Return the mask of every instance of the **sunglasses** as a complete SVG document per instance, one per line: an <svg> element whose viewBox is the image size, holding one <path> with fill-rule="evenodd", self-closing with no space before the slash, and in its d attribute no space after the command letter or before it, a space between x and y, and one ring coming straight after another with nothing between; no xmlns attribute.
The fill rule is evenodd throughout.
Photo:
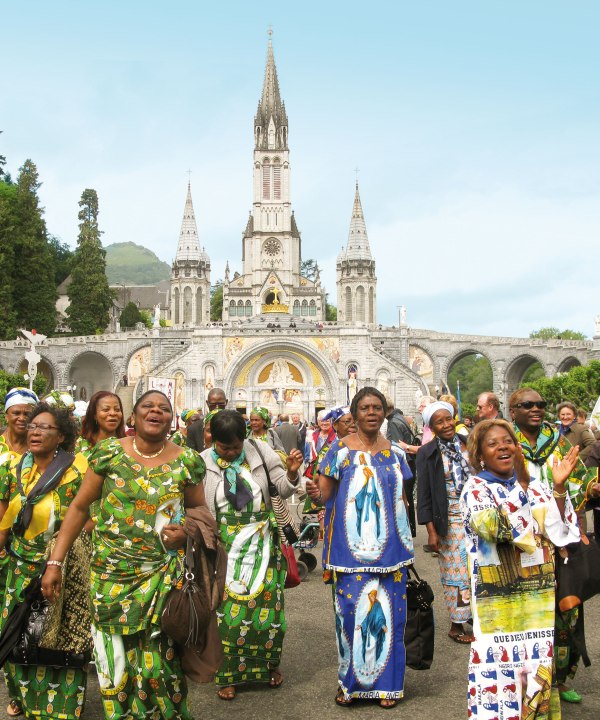
<svg viewBox="0 0 600 720"><path fill-rule="evenodd" d="M535 407L539 409L545 409L547 406L547 402L542 400L540 401L525 401L517 404L512 408L517 409L521 408L529 410Z"/></svg>

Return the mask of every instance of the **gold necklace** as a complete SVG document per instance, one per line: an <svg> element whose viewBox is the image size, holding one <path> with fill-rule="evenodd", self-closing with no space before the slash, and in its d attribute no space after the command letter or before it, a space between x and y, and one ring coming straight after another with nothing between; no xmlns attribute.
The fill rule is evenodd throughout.
<svg viewBox="0 0 600 720"><path fill-rule="evenodd" d="M158 457L163 451L165 449L166 443L163 443L163 446L156 452L152 454L145 454L140 451L139 450L136 443L135 436L133 439L133 448L137 454L141 457L145 459L152 459Z"/></svg>
<svg viewBox="0 0 600 720"><path fill-rule="evenodd" d="M374 448L377 444L379 440L379 431L374 443L368 448L363 441L360 435L360 432L357 431L357 436L359 440L365 451L372 453Z"/></svg>

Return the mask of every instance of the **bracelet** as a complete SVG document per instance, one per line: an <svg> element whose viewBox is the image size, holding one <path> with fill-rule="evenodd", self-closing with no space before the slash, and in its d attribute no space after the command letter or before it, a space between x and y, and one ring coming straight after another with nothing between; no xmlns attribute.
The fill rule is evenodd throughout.
<svg viewBox="0 0 600 720"><path fill-rule="evenodd" d="M63 561L55 560L47 560L46 563L47 566L55 566L61 568L62 568L63 564Z"/></svg>
<svg viewBox="0 0 600 720"><path fill-rule="evenodd" d="M568 493L568 491L566 490L562 493L557 493L557 492L553 490L553 497L557 499L563 499L567 497Z"/></svg>

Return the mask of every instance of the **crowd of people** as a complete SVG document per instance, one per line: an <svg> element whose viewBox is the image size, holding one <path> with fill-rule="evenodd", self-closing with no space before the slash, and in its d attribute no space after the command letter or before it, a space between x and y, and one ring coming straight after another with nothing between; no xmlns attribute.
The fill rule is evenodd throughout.
<svg viewBox="0 0 600 720"><path fill-rule="evenodd" d="M87 661L74 666L41 666L7 659L3 671L10 701L6 714L31 718L79 718L85 703L89 659L96 666L105 718L193 718L187 697L187 679L212 678L219 698L231 702L246 685L259 682L276 689L284 682L281 663L286 624L284 589L288 566L272 498L306 494L304 512L318 517L323 539L323 580L330 585L338 664L338 684L332 697L341 708L368 700L390 710L404 695L408 568L413 564L417 523L427 528L426 550L438 558L449 639L468 646L467 713L476 718L559 718L560 701L581 702L582 696L569 684L578 667L583 637L583 605L561 611L556 604L555 552L581 541L587 509L594 508L595 539L600 538L600 442L582 422L576 406L566 401L555 408L555 423L547 422L548 404L531 388L520 388L509 399L510 422L501 418L499 399L490 391L478 397L477 417L460 419L454 396L420 398L421 427L374 387L363 387L345 404L319 412L314 427L295 414L275 416L259 405L246 416L230 408L224 390L211 388L204 407L184 410L177 420L168 397L154 389L141 394L127 419L119 396L106 390L93 395L82 418L74 416L75 404L67 393L52 392L41 400L28 388L11 388L4 400L5 427L0 437L0 633L31 585L41 578L41 594L60 612L60 642L75 644ZM216 628L202 665L161 628L161 615L171 589L182 585L185 573L185 551L201 513L227 553L225 588L216 614Z"/></svg>

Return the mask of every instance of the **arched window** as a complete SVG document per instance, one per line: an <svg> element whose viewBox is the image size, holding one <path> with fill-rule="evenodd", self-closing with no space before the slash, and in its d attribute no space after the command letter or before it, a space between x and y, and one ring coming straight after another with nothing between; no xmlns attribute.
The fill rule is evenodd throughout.
<svg viewBox="0 0 600 720"><path fill-rule="evenodd" d="M247 317L252 316L252 308L251 301L247 300L245 304L245 314Z"/></svg>
<svg viewBox="0 0 600 720"><path fill-rule="evenodd" d="M373 324L375 323L375 313L374 294L374 290L372 286L369 290L369 322Z"/></svg>
<svg viewBox="0 0 600 720"><path fill-rule="evenodd" d="M316 302L313 300L310 301L309 310L309 315L314 316L316 316Z"/></svg>
<svg viewBox="0 0 600 720"><path fill-rule="evenodd" d="M262 173L263 193L263 199L267 200L271 198L271 167L269 158L265 158L263 161Z"/></svg>
<svg viewBox="0 0 600 720"><path fill-rule="evenodd" d="M301 311L301 315L303 316L307 316L308 314L308 304L307 300L303 300L302 302Z"/></svg>
<svg viewBox="0 0 600 720"><path fill-rule="evenodd" d="M356 293L356 320L359 322L365 322L365 292L363 286L358 286Z"/></svg>
<svg viewBox="0 0 600 720"><path fill-rule="evenodd" d="M273 195L273 199L277 200L281 199L281 162L279 158L275 158L273 161L272 171L273 173L272 179Z"/></svg>
<svg viewBox="0 0 600 720"><path fill-rule="evenodd" d="M196 291L196 324L199 325L202 323L203 317L203 305L202 292L202 288L198 288Z"/></svg>
<svg viewBox="0 0 600 720"><path fill-rule="evenodd" d="M237 313L238 317L243 317L244 315L244 304L242 300L239 300L237 304Z"/></svg>
<svg viewBox="0 0 600 720"><path fill-rule="evenodd" d="M193 324L192 303L192 290L189 286L184 289L184 301L183 318L183 322L187 325Z"/></svg>
<svg viewBox="0 0 600 720"><path fill-rule="evenodd" d="M351 289L348 285L345 290L345 302L344 306L345 312L345 320L350 322L353 320L352 303L352 294Z"/></svg>
<svg viewBox="0 0 600 720"><path fill-rule="evenodd" d="M300 315L300 304L299 300L295 300L293 306L293 315L298 316Z"/></svg>
<svg viewBox="0 0 600 720"><path fill-rule="evenodd" d="M237 314L236 309L236 304L234 300L231 300L229 304L229 316L234 318Z"/></svg>
<svg viewBox="0 0 600 720"><path fill-rule="evenodd" d="M179 288L175 288L174 293L174 316L173 320L175 325L178 325L180 321L180 309L179 305L180 299L180 293Z"/></svg>

